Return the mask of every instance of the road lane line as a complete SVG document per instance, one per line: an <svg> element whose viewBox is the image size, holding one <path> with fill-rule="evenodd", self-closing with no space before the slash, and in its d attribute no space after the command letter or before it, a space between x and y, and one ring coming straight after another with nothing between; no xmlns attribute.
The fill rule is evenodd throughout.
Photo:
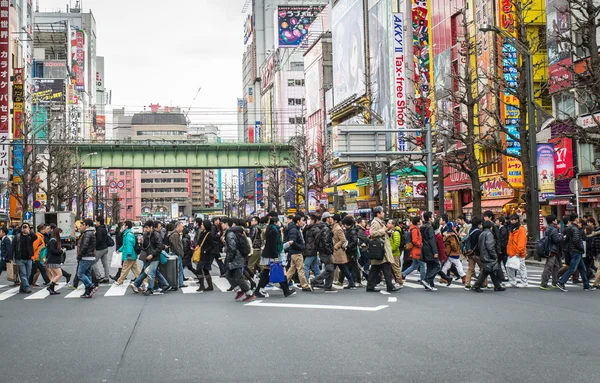
<svg viewBox="0 0 600 383"><path fill-rule="evenodd" d="M19 291L20 287L16 287L6 291L1 294L0 295L0 301L6 300L7 299L19 293Z"/></svg>
<svg viewBox="0 0 600 383"><path fill-rule="evenodd" d="M39 291L24 298L26 300L39 300L44 299L49 296L50 296L50 294L46 288L43 288L43 289ZM66 285L66 283L58 283L56 288L54 290L58 290Z"/></svg>
<svg viewBox="0 0 600 383"><path fill-rule="evenodd" d="M108 291L104 294L105 297L118 296L124 296L129 288L129 284L123 283L123 284L119 286L111 285L111 286Z"/></svg>
<svg viewBox="0 0 600 383"><path fill-rule="evenodd" d="M297 304L275 303L264 303L261 301L255 301L244 305L246 306L265 307L292 308L317 309L333 310L354 311L374 312L382 310L389 307L388 305L382 305L375 307L344 306L326 305L304 304Z"/></svg>
<svg viewBox="0 0 600 383"><path fill-rule="evenodd" d="M223 292L227 293L227 289L231 288L230 287L230 285L228 281L224 278L214 277L213 279L212 277L213 285Z"/></svg>
<svg viewBox="0 0 600 383"><path fill-rule="evenodd" d="M397 298L395 297L388 297L388 302L397 302Z"/></svg>
<svg viewBox="0 0 600 383"><path fill-rule="evenodd" d="M78 284L78 288L65 296L65 298L80 298L80 294L81 295L84 293L85 289L85 287L83 283Z"/></svg>

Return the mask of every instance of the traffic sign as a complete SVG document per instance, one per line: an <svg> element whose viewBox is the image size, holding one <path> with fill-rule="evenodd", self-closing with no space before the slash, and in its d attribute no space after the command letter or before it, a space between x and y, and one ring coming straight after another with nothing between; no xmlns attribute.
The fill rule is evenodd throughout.
<svg viewBox="0 0 600 383"><path fill-rule="evenodd" d="M34 209L38 209L42 207L42 205L40 201L39 200L35 200L37 201L34 201L32 206L33 206Z"/></svg>
<svg viewBox="0 0 600 383"><path fill-rule="evenodd" d="M26 213L25 211L23 216L24 220L31 220L33 216L33 213L28 211Z"/></svg>
<svg viewBox="0 0 600 383"><path fill-rule="evenodd" d="M115 181L111 181L109 185L110 188L115 189L117 187L117 183Z"/></svg>
<svg viewBox="0 0 600 383"><path fill-rule="evenodd" d="M117 185L119 189L123 189L125 185L123 181L121 180L122 181L118 181Z"/></svg>

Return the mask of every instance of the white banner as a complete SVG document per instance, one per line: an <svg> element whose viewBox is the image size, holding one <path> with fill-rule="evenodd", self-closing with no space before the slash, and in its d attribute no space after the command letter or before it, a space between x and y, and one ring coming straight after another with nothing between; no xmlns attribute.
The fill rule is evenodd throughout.
<svg viewBox="0 0 600 383"><path fill-rule="evenodd" d="M395 100L394 115L395 124L394 129L405 129L407 124L406 119L406 104L405 85L406 81L405 76L405 45L403 31L404 22L402 13L394 13L392 18L393 22L394 39L394 67L395 69L394 80ZM406 141L402 138L404 134L398 133L398 151L406 150Z"/></svg>
<svg viewBox="0 0 600 383"><path fill-rule="evenodd" d="M10 148L8 136L8 132L0 133L0 182L9 182L9 158Z"/></svg>

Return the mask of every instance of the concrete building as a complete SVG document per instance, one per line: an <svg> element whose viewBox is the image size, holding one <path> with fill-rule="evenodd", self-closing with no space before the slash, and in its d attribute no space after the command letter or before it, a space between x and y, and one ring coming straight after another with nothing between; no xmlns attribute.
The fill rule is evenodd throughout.
<svg viewBox="0 0 600 383"><path fill-rule="evenodd" d="M124 107L119 109L113 109L112 118L113 124L112 134L112 138L116 140L131 140L131 124L133 115L126 115L125 109Z"/></svg>
<svg viewBox="0 0 600 383"><path fill-rule="evenodd" d="M192 215L192 204L191 175L188 169L159 169L155 170L141 170L141 182L142 218L169 219L175 219L182 215L188 216ZM134 114L131 123L131 140L158 140L162 139L170 141L184 140L188 138L188 125L186 116L177 108L164 108L159 110L157 106L150 112L143 112Z"/></svg>
<svg viewBox="0 0 600 383"><path fill-rule="evenodd" d="M190 169L191 179L192 214L201 213L207 211L213 211L215 208L215 201L218 199L215 193L216 189L217 175L221 170L208 170ZM197 126L191 125L188 134L188 140L196 142L199 144L210 144L219 142L219 128L213 125L205 126Z"/></svg>

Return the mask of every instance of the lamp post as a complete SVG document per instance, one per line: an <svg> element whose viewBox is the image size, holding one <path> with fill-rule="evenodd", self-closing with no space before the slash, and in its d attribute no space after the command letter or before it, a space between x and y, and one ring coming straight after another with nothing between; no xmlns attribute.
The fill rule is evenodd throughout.
<svg viewBox="0 0 600 383"><path fill-rule="evenodd" d="M82 157L84 158L79 159L79 153L77 149L77 156L78 160L76 164L77 166L77 176L78 184L77 188L78 190L81 186L81 164L88 158L94 156L98 154L97 152L90 153L84 156ZM82 190L81 194L78 193L77 200L77 217L81 218L82 208L82 204L83 194L87 188L86 188Z"/></svg>
<svg viewBox="0 0 600 383"><path fill-rule="evenodd" d="M530 173L530 202L532 206L532 210L535 212L539 210L538 180L537 175L538 171L537 166L537 145L536 134L535 111L534 86L533 56L528 47L509 34L495 26L486 24L479 29L483 32L492 32L513 43L516 49L524 57L524 66L526 67L527 83L528 113L527 117L529 132L529 151ZM530 237L533 243L539 242L540 228L539 220L537 216L527 217L531 220L532 228L532 233L530 233Z"/></svg>

